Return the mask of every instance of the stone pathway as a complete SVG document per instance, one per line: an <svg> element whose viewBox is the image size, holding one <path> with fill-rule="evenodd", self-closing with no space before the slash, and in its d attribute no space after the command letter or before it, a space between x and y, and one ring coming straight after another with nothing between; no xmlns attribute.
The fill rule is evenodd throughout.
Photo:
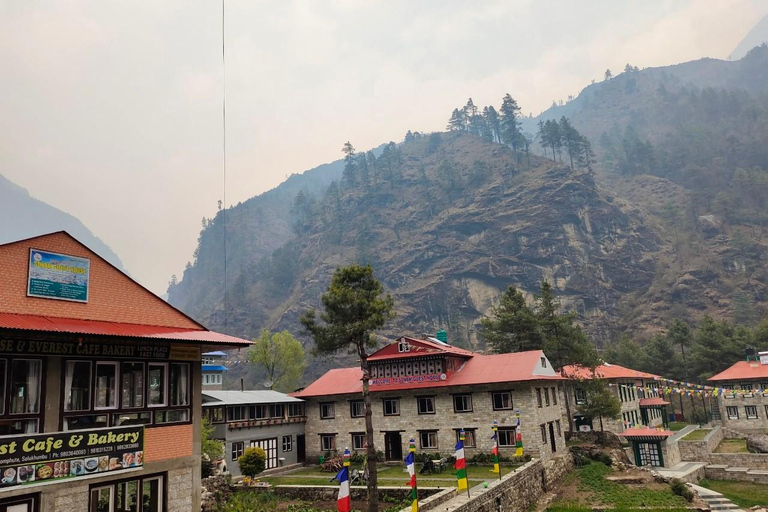
<svg viewBox="0 0 768 512"><path fill-rule="evenodd" d="M744 512L742 509L719 493L697 485L689 483L688 485L698 493L700 498L708 504L713 512Z"/></svg>
<svg viewBox="0 0 768 512"><path fill-rule="evenodd" d="M686 477L706 466L706 463L696 462L682 462L670 468L653 467L652 469L661 475L668 478L677 478L685 481L689 480Z"/></svg>

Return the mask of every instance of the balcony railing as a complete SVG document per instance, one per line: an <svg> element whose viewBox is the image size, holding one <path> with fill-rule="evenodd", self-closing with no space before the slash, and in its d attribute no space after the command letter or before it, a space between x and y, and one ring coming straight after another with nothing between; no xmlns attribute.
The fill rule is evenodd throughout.
<svg viewBox="0 0 768 512"><path fill-rule="evenodd" d="M302 423L306 422L307 418L306 416L294 416L292 417L270 418L247 420L232 421L228 422L228 426L229 430L256 427L260 427L298 423Z"/></svg>

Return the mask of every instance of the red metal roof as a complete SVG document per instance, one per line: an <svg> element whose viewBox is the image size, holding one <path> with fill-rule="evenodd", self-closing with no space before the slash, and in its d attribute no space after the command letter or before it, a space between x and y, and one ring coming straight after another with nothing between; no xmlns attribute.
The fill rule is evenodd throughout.
<svg viewBox="0 0 768 512"><path fill-rule="evenodd" d="M708 381L733 381L759 379L768 380L768 365L762 365L757 362L739 361L724 371L708 379Z"/></svg>
<svg viewBox="0 0 768 512"><path fill-rule="evenodd" d="M203 329L191 329L100 321L6 313L0 313L0 329L6 329L108 336L139 338L145 338L238 346L251 345L250 341Z"/></svg>
<svg viewBox="0 0 768 512"><path fill-rule="evenodd" d="M461 348L433 341L403 336L396 341L382 348L368 357L368 361L376 361L390 359L398 359L414 357L419 357L427 355L437 355L441 354L454 355L465 357L473 357L475 353ZM401 353L393 351L400 340L407 340L410 346L410 351Z"/></svg>
<svg viewBox="0 0 768 512"><path fill-rule="evenodd" d="M624 367L619 365L604 363L595 369L597 376L604 379L625 378L633 378L654 379L659 377L656 375ZM587 379L593 378L591 370L587 368L571 365L564 367L565 375L572 378Z"/></svg>
<svg viewBox="0 0 768 512"><path fill-rule="evenodd" d="M665 401L663 398L657 397L651 398L643 398L638 401L641 408L645 406L650 407L663 406L670 405L670 402Z"/></svg>
<svg viewBox="0 0 768 512"><path fill-rule="evenodd" d="M496 383L507 383L540 380L563 380L551 368L549 364L543 370L539 364L543 353L541 350L516 353L487 355L477 354L467 361L454 373L444 381L378 385L370 386L371 392L396 391L410 389L435 388ZM342 368L331 370L304 389L292 395L300 398L362 393L362 370L358 368Z"/></svg>
<svg viewBox="0 0 768 512"><path fill-rule="evenodd" d="M645 427L636 427L627 429L618 435L630 438L666 438L674 435L674 432L662 429L653 429L655 428Z"/></svg>

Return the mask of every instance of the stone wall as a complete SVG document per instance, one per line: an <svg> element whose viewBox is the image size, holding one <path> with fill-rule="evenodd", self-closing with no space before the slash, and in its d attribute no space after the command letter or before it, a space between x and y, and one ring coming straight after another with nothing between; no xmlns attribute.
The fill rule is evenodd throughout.
<svg viewBox="0 0 768 512"><path fill-rule="evenodd" d="M488 489L478 485L470 490L470 497L463 493L440 505L439 510L449 512L496 512L500 510L507 512L525 512L557 481L563 478L567 473L573 469L573 458L569 452L560 456L552 458L544 462L538 459L532 461L522 466L515 471L506 475L500 480L489 481ZM425 511L430 509L422 505L420 510ZM406 508L401 512L409 512L411 508Z"/></svg>
<svg viewBox="0 0 768 512"><path fill-rule="evenodd" d="M709 479L747 482L764 485L768 485L768 471L758 470L749 470L745 468L730 468L724 465L709 465L705 467L705 476Z"/></svg>
<svg viewBox="0 0 768 512"><path fill-rule="evenodd" d="M717 447L723 439L725 435L724 429L717 425L706 437L698 441L688 441L683 438L678 442L681 456L683 461L705 462L709 460L709 456Z"/></svg>
<svg viewBox="0 0 768 512"><path fill-rule="evenodd" d="M664 463L664 467L670 468L676 465L681 462L681 454L678 440L674 440L670 441L662 441L661 446Z"/></svg>
<svg viewBox="0 0 768 512"><path fill-rule="evenodd" d="M168 483L167 486L168 497L167 502L167 512L187 512L191 511L195 508L194 503L199 504L199 489L195 489L193 485L193 471L200 471L199 466L192 468L187 468L168 471L167 476ZM197 499L193 501L193 494L197 494Z"/></svg>
<svg viewBox="0 0 768 512"><path fill-rule="evenodd" d="M552 456L549 428L551 422L554 434L556 453L566 452L564 433L568 423L563 424L561 418L562 399L559 393L556 405L550 396L550 406L544 402L538 407L535 389L539 387L553 389L558 383L550 381L541 381L487 386L468 386L373 393L371 397L376 450L384 450L385 431L400 433L403 457L406 453L410 437L416 438L417 451L439 453L444 456L454 454L457 429L475 429L476 447L464 447L468 459L478 453L489 453L493 446L491 426L495 418L500 428L511 427L516 423L514 409L520 409L522 428L522 439L526 453L538 458L547 459ZM308 460L315 460L324 453L320 444L320 434L336 435L336 452L342 452L346 446L353 450L351 434L365 432L364 418L352 418L350 412L350 401L362 399L360 395L338 395L327 397L306 399L306 451ZM493 410L492 391L511 391L513 409L500 411ZM454 411L453 394L472 394L472 412L458 413ZM429 450L421 447L418 435L421 430L437 430L437 448ZM435 414L418 414L417 396L435 396ZM383 415L383 402L384 398L400 398L400 415L388 416ZM319 403L334 402L335 417L331 419L320 419ZM510 457L514 455L515 446L500 446L500 455ZM542 437L540 426L545 425L546 442Z"/></svg>
<svg viewBox="0 0 768 512"><path fill-rule="evenodd" d="M338 496L338 486L284 485L275 486L274 492L278 495L287 498L312 502L321 501L335 501ZM380 500L386 498L404 501L408 499L411 489L405 486L395 487L379 486L378 491ZM419 498L424 500L438 494L444 495L449 498L455 495L455 488L450 489L428 488L418 488ZM367 500L367 487L353 486L349 488L352 502ZM258 490L242 487L237 489L238 492L259 492Z"/></svg>
<svg viewBox="0 0 768 512"><path fill-rule="evenodd" d="M718 403L723 426L746 433L756 433L763 434L768 432L768 418L765 407L768 403L768 397L756 391L754 393L748 394L726 394L718 396ZM756 407L757 418L748 418L746 410L748 406ZM728 413L728 407L736 408L738 419L730 419Z"/></svg>
<svg viewBox="0 0 768 512"><path fill-rule="evenodd" d="M768 470L768 454L734 453L711 453L708 460L710 464L719 465L726 465L732 467L738 467L761 470Z"/></svg>

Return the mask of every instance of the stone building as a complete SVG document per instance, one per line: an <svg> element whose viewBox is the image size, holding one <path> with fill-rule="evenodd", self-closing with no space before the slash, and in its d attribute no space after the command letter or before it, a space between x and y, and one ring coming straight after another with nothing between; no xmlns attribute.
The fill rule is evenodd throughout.
<svg viewBox="0 0 768 512"><path fill-rule="evenodd" d="M201 370L202 386L202 390L223 390L223 373L229 369L223 364L227 353L220 351L213 351L202 354L202 366Z"/></svg>
<svg viewBox="0 0 768 512"><path fill-rule="evenodd" d="M225 442L225 459L227 468L232 475L241 476L237 460L246 448L250 446L262 447L267 455L266 470L274 469L304 462L305 445L304 426L306 419L303 400L271 390L245 391L217 391L203 390L203 415L214 428L213 437Z"/></svg>
<svg viewBox="0 0 768 512"><path fill-rule="evenodd" d="M157 297L64 231L0 245L0 475L0 511L27 512L62 512L83 511L186 512L200 509L201 383L201 351L248 346L250 342L211 331Z"/></svg>
<svg viewBox="0 0 768 512"><path fill-rule="evenodd" d="M644 426L639 427L630 427L619 435L626 438L631 447L635 464L639 467L647 466L654 467L673 467L682 461L678 443L674 438L674 432L662 429L657 429Z"/></svg>
<svg viewBox="0 0 768 512"><path fill-rule="evenodd" d="M629 428L641 425L653 426L667 425L666 407L670 404L659 397L658 376L614 364L604 363L595 369L595 374L588 368L569 366L564 367L564 374L568 379L565 384L576 431L600 429L599 419L586 417L579 412L579 407L585 403L586 397L585 390L579 386L579 381L597 377L604 380L621 402L621 417L617 419L603 418L603 430L620 433ZM567 414L564 406L562 414ZM563 419L567 424L567 415Z"/></svg>
<svg viewBox="0 0 768 512"><path fill-rule="evenodd" d="M726 427L746 433L765 433L768 429L768 352L760 352L757 356L749 355L746 361L740 361L708 380L717 391L717 396L711 398L711 413L713 421L719 421Z"/></svg>
<svg viewBox="0 0 768 512"><path fill-rule="evenodd" d="M438 453L445 456L453 454L459 430L466 430L465 450L469 458L478 453L489 453L493 446L491 426L494 420L498 421L501 455L513 456L516 428L516 410L520 413L522 438L525 453L545 459L566 449L561 421L559 384L562 379L554 371L542 351L489 355L474 353L437 340L402 337L368 357L371 370L370 386L376 449L383 450L386 460L401 460L411 437L415 438L418 451ZM342 368L331 370L294 396L306 400L306 455L313 459L349 448L357 453L366 450L363 396L360 368Z"/></svg>

